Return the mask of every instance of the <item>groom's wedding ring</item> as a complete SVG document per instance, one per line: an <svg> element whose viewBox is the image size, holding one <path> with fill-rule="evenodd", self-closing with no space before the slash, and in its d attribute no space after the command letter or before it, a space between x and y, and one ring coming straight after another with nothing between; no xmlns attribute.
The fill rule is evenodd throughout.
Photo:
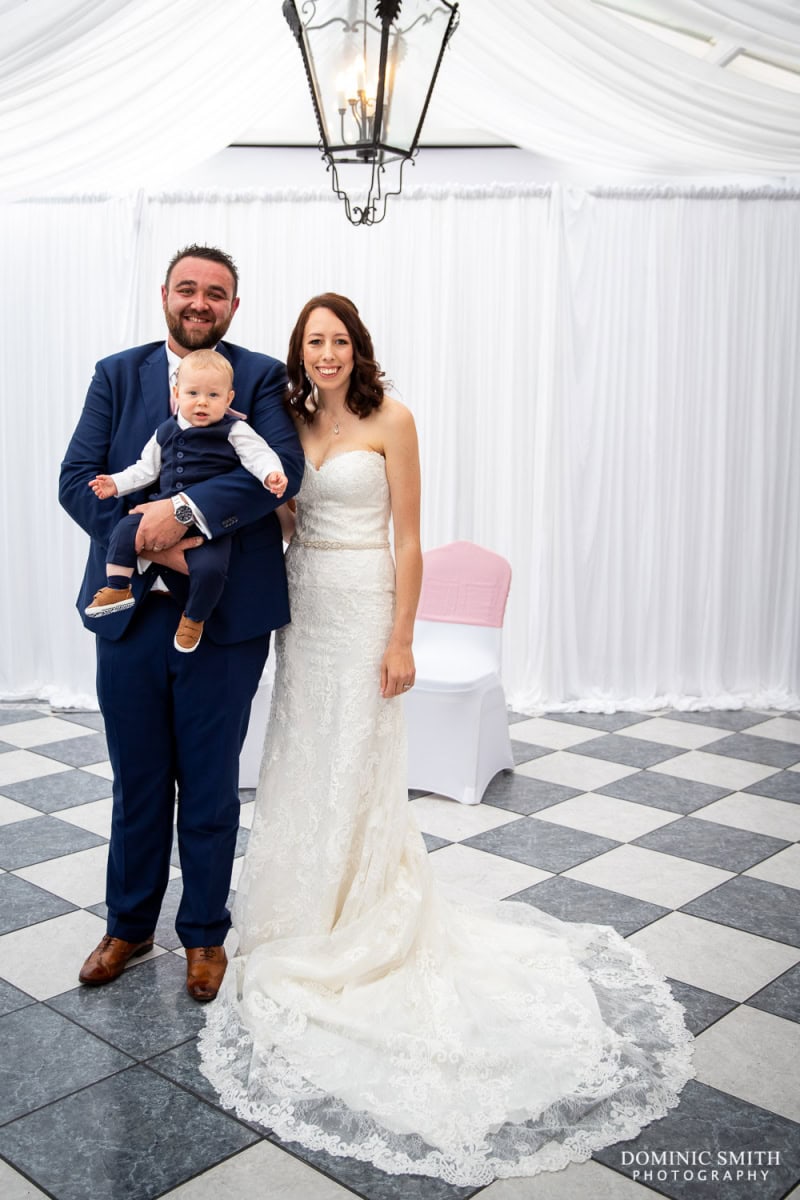
<svg viewBox="0 0 800 1200"><path fill-rule="evenodd" d="M403 690L408 690L413 686L409 683L405 683L401 686L403 686Z"/></svg>

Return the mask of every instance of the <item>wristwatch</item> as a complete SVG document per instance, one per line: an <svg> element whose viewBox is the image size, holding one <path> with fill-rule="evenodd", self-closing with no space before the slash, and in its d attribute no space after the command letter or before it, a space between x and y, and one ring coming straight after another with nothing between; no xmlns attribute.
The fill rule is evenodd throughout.
<svg viewBox="0 0 800 1200"><path fill-rule="evenodd" d="M174 510L175 519L181 524L187 526L194 523L194 515L191 508L179 494L171 497Z"/></svg>

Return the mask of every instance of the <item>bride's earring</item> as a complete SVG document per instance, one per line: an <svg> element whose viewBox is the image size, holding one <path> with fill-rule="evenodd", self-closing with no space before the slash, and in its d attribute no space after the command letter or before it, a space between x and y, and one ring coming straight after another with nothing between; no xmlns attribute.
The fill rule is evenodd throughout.
<svg viewBox="0 0 800 1200"><path fill-rule="evenodd" d="M312 414L316 412L319 406L319 396L318 389L316 384L312 384L310 393L305 397L304 406L306 411Z"/></svg>

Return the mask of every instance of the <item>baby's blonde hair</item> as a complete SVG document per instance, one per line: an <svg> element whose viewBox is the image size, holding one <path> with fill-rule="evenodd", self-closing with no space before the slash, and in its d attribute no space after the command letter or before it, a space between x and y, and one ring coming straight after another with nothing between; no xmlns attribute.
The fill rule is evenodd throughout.
<svg viewBox="0 0 800 1200"><path fill-rule="evenodd" d="M176 380L176 385L180 384L180 374L184 365L200 369L213 369L226 377L228 391L233 387L233 369L231 363L222 355L216 351L208 349L201 349L191 352L183 357L179 365Z"/></svg>

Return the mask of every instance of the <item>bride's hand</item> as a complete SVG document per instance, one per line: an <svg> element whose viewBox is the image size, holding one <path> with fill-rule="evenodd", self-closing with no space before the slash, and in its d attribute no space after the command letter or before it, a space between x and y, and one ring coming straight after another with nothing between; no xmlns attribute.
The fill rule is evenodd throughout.
<svg viewBox="0 0 800 1200"><path fill-rule="evenodd" d="M384 656L381 666L381 695L385 698L391 698L405 693L413 686L415 678L415 665L411 647L398 647L390 644Z"/></svg>

